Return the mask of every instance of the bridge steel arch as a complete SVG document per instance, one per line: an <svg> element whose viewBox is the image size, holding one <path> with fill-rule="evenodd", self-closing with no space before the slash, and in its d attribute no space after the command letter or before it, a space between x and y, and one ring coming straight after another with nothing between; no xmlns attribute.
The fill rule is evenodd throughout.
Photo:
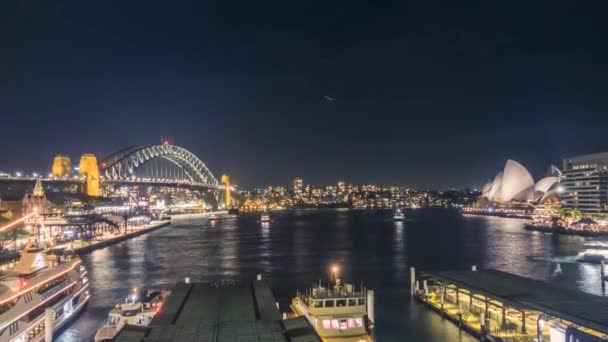
<svg viewBox="0 0 608 342"><path fill-rule="evenodd" d="M121 180L128 179L133 174L135 170L143 165L147 162L156 158L163 158L173 163L182 169L189 179L194 183L217 189L221 187L219 182L203 162L191 152L179 146L166 144L154 145L134 146L123 149L109 156L98 163L100 172L107 180Z"/></svg>

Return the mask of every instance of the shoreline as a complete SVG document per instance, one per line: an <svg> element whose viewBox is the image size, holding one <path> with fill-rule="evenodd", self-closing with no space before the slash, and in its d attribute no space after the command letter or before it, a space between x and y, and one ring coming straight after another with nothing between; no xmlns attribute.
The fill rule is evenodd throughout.
<svg viewBox="0 0 608 342"><path fill-rule="evenodd" d="M219 211L214 211L199 213L186 213L170 214L169 216L171 217L171 221L178 220L191 219L202 218L207 217L214 214L217 215L221 215L228 214L228 210L217 210Z"/></svg>
<svg viewBox="0 0 608 342"><path fill-rule="evenodd" d="M74 253L78 255L89 253L96 250L104 248L129 239L135 237L142 235L167 226L171 224L171 221L162 221L153 223L124 234L108 238L108 239L94 241L90 244L83 246L75 248L68 248L72 243L59 247L57 246L52 249L58 249L64 247L65 251L69 251Z"/></svg>
<svg viewBox="0 0 608 342"><path fill-rule="evenodd" d="M564 227L535 226L527 223L524 227L525 230L542 232L545 233L555 233L563 235L580 236L588 236L592 237L603 236L608 236L608 231L604 232L581 231L571 230Z"/></svg>
<svg viewBox="0 0 608 342"><path fill-rule="evenodd" d="M519 215L502 213L498 213L476 212L469 212L461 211L462 215L473 216L495 217L509 218L525 220L529 220L532 219L532 215Z"/></svg>

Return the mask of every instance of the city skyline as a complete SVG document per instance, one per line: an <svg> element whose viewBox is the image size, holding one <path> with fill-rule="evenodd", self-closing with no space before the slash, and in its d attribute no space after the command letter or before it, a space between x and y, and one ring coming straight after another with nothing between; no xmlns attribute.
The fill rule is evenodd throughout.
<svg viewBox="0 0 608 342"><path fill-rule="evenodd" d="M214 174L228 173L236 183L249 188L273 183L288 184L297 174L321 185L343 176L353 183L393 184L421 188L452 188L479 187L509 158L525 163L535 176L566 157L608 150L608 143L602 138L608 104L604 101L602 81L608 73L604 60L608 50L603 41L607 32L602 11L590 4L517 4L487 3L474 8L462 4L406 2L379 4L348 2L322 3L204 4L186 1L169 5L159 1L148 1L145 6L121 3L119 12L112 2L87 4L71 0L55 5L34 2L7 4L6 32L14 33L4 44L5 55L0 56L0 105L6 146L0 170L11 171L18 169L43 171L57 152L74 157L91 152L101 158L126 145L156 143L161 136L172 136L208 164Z"/></svg>

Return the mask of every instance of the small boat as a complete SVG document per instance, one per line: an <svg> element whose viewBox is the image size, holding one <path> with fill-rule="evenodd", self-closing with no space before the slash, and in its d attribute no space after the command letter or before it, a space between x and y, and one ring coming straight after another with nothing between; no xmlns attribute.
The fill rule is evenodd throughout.
<svg viewBox="0 0 608 342"><path fill-rule="evenodd" d="M394 221L403 221L405 220L405 216L403 212L400 208L397 208L394 213L393 218Z"/></svg>
<svg viewBox="0 0 608 342"><path fill-rule="evenodd" d="M271 221L270 216L268 212L263 212L261 215L260 222L269 222Z"/></svg>
<svg viewBox="0 0 608 342"><path fill-rule="evenodd" d="M298 293L291 303L291 308L296 316L304 316L314 328L323 341L338 342L372 342L371 332L374 324L374 292L362 286L357 290L352 284L346 283L342 284L338 276L338 269L335 265L332 269L334 283L325 288L320 282L304 293Z"/></svg>
<svg viewBox="0 0 608 342"><path fill-rule="evenodd" d="M154 317L159 311L170 293L170 291L149 290L144 289L140 290L135 288L132 294L125 299L125 303L117 304L110 312L106 322L97 332L95 336L95 342L108 341L113 341L114 338L125 325L140 326L147 327Z"/></svg>

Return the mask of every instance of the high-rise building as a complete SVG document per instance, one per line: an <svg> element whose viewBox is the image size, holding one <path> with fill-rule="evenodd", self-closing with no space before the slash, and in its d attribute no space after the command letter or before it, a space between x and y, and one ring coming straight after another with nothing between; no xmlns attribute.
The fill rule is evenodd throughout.
<svg viewBox="0 0 608 342"><path fill-rule="evenodd" d="M293 185L293 189L294 199L299 200L303 199L302 198L303 186L303 182L302 178L296 177L294 180Z"/></svg>
<svg viewBox="0 0 608 342"><path fill-rule="evenodd" d="M585 213L608 213L608 153L597 153L564 159L561 180L561 186L564 188L561 195L562 207L566 209L578 209Z"/></svg>

